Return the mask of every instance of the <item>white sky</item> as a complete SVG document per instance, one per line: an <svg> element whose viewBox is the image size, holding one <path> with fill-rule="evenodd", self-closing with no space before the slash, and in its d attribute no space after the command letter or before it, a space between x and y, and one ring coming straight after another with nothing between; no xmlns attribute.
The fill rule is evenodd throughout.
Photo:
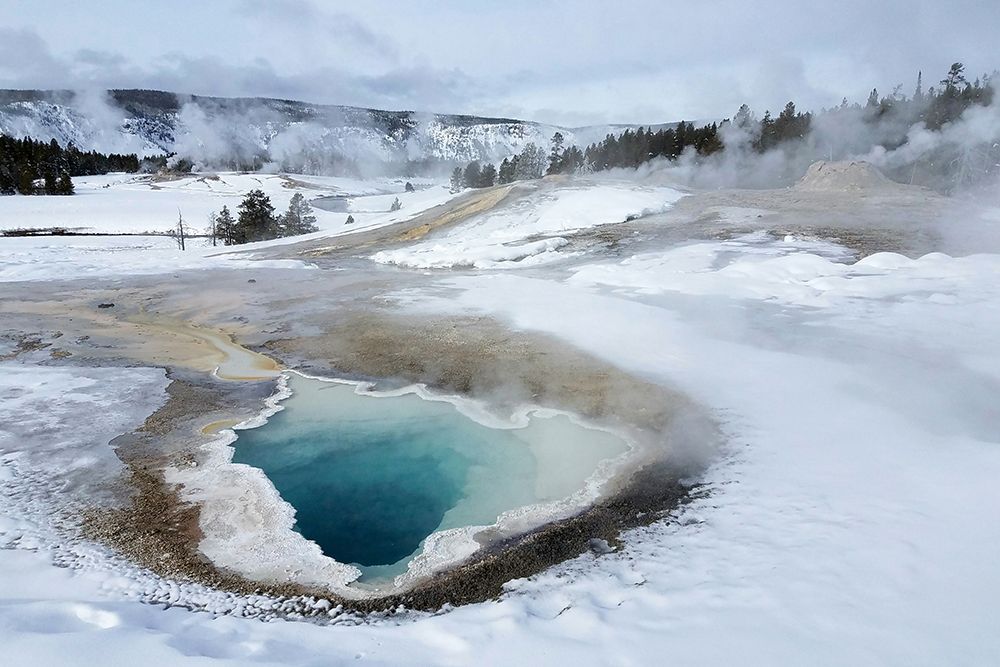
<svg viewBox="0 0 1000 667"><path fill-rule="evenodd" d="M971 77L1000 67L996 33L1000 27L1000 0L878 0L796 1L703 0L680 3L650 0L508 0L501 2L442 0L343 0L233 0L148 2L106 0L78 3L50 0L0 0L0 87L31 88L144 87L223 96L261 95L384 108L510 116L569 125L610 122L647 123L729 117L745 101L758 111L779 109L790 99L805 109L837 104L842 97L862 101L873 86L888 94L897 83L910 95L918 69L924 70L925 88L943 77L952 61L963 61Z"/></svg>

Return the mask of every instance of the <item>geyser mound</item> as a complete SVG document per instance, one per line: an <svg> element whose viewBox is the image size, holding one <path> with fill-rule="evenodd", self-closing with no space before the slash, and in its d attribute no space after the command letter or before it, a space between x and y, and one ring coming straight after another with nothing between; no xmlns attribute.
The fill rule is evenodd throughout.
<svg viewBox="0 0 1000 667"><path fill-rule="evenodd" d="M818 161L811 164L806 173L794 187L799 190L819 192L867 191L880 191L895 190L904 186L890 180L872 164L866 161Z"/></svg>

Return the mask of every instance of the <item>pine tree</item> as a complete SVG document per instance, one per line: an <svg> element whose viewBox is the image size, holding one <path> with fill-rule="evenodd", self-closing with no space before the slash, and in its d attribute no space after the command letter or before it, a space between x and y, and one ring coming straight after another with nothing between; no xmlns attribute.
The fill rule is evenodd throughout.
<svg viewBox="0 0 1000 667"><path fill-rule="evenodd" d="M398 197L395 197L390 207L390 211L393 212L400 210L403 207Z"/></svg>
<svg viewBox="0 0 1000 667"><path fill-rule="evenodd" d="M353 215L349 214L345 222L346 225L354 224L355 222Z"/></svg>
<svg viewBox="0 0 1000 667"><path fill-rule="evenodd" d="M212 227L213 243L217 240L221 240L226 246L235 244L236 222L227 206L223 206L220 212L212 216Z"/></svg>
<svg viewBox="0 0 1000 667"><path fill-rule="evenodd" d="M952 64L948 73L944 79L940 82L944 88L944 95L954 94L961 87L969 85L964 76L964 63L957 62Z"/></svg>
<svg viewBox="0 0 1000 667"><path fill-rule="evenodd" d="M411 182L407 181L405 184L404 188L405 192L413 192L416 190L415 189Z"/></svg>
<svg viewBox="0 0 1000 667"><path fill-rule="evenodd" d="M870 110L875 109L879 107L879 96L877 88L871 91L867 100L865 107Z"/></svg>
<svg viewBox="0 0 1000 667"><path fill-rule="evenodd" d="M478 161L474 161L467 165L463 173L463 185L467 188L478 188L481 175L481 169Z"/></svg>
<svg viewBox="0 0 1000 667"><path fill-rule="evenodd" d="M564 135L557 131L553 136L551 140L551 150L549 156L547 174L553 174L562 173Z"/></svg>
<svg viewBox="0 0 1000 667"><path fill-rule="evenodd" d="M505 184L513 182L515 180L514 176L516 167L516 162L517 156L514 156L514 160L506 158L502 161L498 170L498 182L501 184Z"/></svg>
<svg viewBox="0 0 1000 667"><path fill-rule="evenodd" d="M261 190L257 189L249 192L239 206L239 213L234 235L235 243L245 243L278 237L274 215L274 209L269 198Z"/></svg>
<svg viewBox="0 0 1000 667"><path fill-rule="evenodd" d="M543 150L532 142L528 142L522 150L517 159L514 171L514 176L515 180L529 180L541 178L546 168L546 158Z"/></svg>
<svg viewBox="0 0 1000 667"><path fill-rule="evenodd" d="M316 224L316 218L310 205L301 193L295 193L291 199L287 210L282 217L279 232L281 236L290 236L310 233L318 231Z"/></svg>
<svg viewBox="0 0 1000 667"><path fill-rule="evenodd" d="M53 195L58 194L57 189L57 180L55 172L51 169L47 169L44 174L43 178L44 182L44 194L49 195Z"/></svg>
<svg viewBox="0 0 1000 667"><path fill-rule="evenodd" d="M24 195L30 195L35 194L35 187L34 183L36 176L35 172L28 164L24 164L19 171L17 182L17 193Z"/></svg>
<svg viewBox="0 0 1000 667"><path fill-rule="evenodd" d="M75 188L71 178L68 172L62 171L59 176L56 185L56 194L63 195L73 195L75 192Z"/></svg>
<svg viewBox="0 0 1000 667"><path fill-rule="evenodd" d="M488 163L482 167L478 184L478 187L482 188L491 187L496 184L497 171L492 163Z"/></svg>

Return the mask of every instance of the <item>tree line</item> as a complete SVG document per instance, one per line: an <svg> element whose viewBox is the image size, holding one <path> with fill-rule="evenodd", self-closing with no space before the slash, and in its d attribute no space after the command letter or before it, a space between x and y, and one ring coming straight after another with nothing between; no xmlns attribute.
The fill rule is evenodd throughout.
<svg viewBox="0 0 1000 667"><path fill-rule="evenodd" d="M310 233L317 231L316 218L310 205L301 193L294 193L287 210L282 214L276 215L270 199L262 190L256 189L247 193L237 210L238 214L235 219L227 206L210 216L209 234L213 241L220 241L227 245L234 245Z"/></svg>
<svg viewBox="0 0 1000 667"><path fill-rule="evenodd" d="M71 195L75 192L71 177L104 174L111 172L139 172L140 162L136 154L105 154L94 151L81 151L71 143L65 149L54 139L49 142L38 141L30 138L19 139L5 135L0 135L0 195L23 194Z"/></svg>
<svg viewBox="0 0 1000 667"><path fill-rule="evenodd" d="M608 134L603 141L592 144L583 151L575 145L566 146L564 134L556 132L551 139L548 155L533 143L527 144L521 153L502 160L498 170L492 163L482 164L475 160L464 167L456 167L451 174L451 188L456 191L465 188L483 188L515 181L540 178L545 175L586 173L616 168L633 168L656 157L675 159L691 146L698 154L707 155L722 149L717 122L697 128L692 124L681 121L675 128L660 129L656 131L642 127L634 131L628 130L619 135Z"/></svg>
<svg viewBox="0 0 1000 667"><path fill-rule="evenodd" d="M745 103L732 118L698 127L684 120L672 127L629 129L618 135L610 134L582 150L574 145L566 147L564 136L557 131L552 137L550 151L547 156L533 144L528 144L520 154L504 159L497 170L492 164L481 165L478 161L454 169L451 178L451 189L480 188L554 174L590 173L617 168L635 168L653 159L677 160L684 154L706 157L725 149L723 138L731 130L740 130L751 151L762 154L776 149L807 144L816 119L836 124L836 114L854 114L873 129L871 142L862 153L878 145L891 150L903 145L912 126L921 122L930 131L939 131L946 125L959 119L972 106L990 106L995 96L990 76L985 75L970 82L965 78L963 63L954 63L939 85L924 91L920 72L912 97L901 94L899 86L889 96L880 96L877 90L872 91L864 106L843 100L840 106L815 113L798 111L794 101L789 101L776 117L768 110L759 121ZM936 156L937 169L962 170L961 161L952 156ZM810 146L813 159L825 158L829 147Z"/></svg>

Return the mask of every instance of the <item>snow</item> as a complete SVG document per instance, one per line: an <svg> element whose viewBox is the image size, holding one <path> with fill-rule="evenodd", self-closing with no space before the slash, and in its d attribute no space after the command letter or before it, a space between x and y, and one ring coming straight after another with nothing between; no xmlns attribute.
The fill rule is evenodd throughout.
<svg viewBox="0 0 1000 667"><path fill-rule="evenodd" d="M304 268L310 266L297 260L256 260L246 256L218 254L221 248L213 248L206 239L188 239L187 251L181 251L172 238L160 236L40 236L30 237L0 238L0 282L50 280L69 280L81 278L108 278L126 275L146 275L170 273L181 271L217 268L239 269L252 265L261 268Z"/></svg>
<svg viewBox="0 0 1000 667"><path fill-rule="evenodd" d="M169 273L177 271L216 268L240 269L251 264L259 268L304 268L309 264L291 260L256 260L246 252L273 246L335 236L405 221L456 196L443 186L415 180L419 189L405 193L403 180L360 181L333 177L227 173L187 176L161 182L149 176L114 174L73 179L78 191L75 196L12 196L0 198L0 229L62 227L90 234L140 234L147 231L165 232L175 226L179 210L197 234L205 231L197 226L225 204L235 214L242 197L251 189L263 189L279 213L297 191L309 198L332 195L346 198L356 222L346 226L347 214L314 209L320 232L231 247L214 247L204 238L187 239L187 251L180 251L172 237L151 235L0 237L0 282ZM392 200L398 197L402 206L398 211L389 211Z"/></svg>
<svg viewBox="0 0 1000 667"><path fill-rule="evenodd" d="M405 299L432 311L499 313L517 327L551 333L655 381L676 384L715 410L731 438L732 454L709 475L716 492L683 511L679 523L642 530L619 565L638 572L646 583L641 592L599 583L613 565L601 561L595 573L558 589L547 575L527 586L537 596L564 595L595 647L610 641L637 662L646 655L670 654L679 662L728 663L738 659L781 664L987 664L1000 655L996 617L990 612L1000 579L994 564L1000 537L995 515L1000 506L997 390L1000 384L994 338L1000 327L1000 293L992 277L1000 270L1000 255L953 258L937 253L913 260L885 253L848 266L800 249L770 258L742 254L721 267L713 264L732 244L710 243L680 249L687 260L669 270L671 250L660 257L585 266L563 284L506 274L441 280L455 292L444 298ZM606 594L629 608L607 617L600 601Z"/></svg>
<svg viewBox="0 0 1000 667"><path fill-rule="evenodd" d="M79 92L71 104L28 100L0 105L0 133L46 141L55 138L63 147L71 142L85 150L96 149L102 152L137 153L141 156L175 153L199 163L217 164L266 152L274 162L296 164L321 172L342 167L334 157L353 156L362 167L377 169L382 164L405 160L465 163L475 160L496 162L520 152L529 141L544 149L557 131L563 134L566 145L585 146L626 130L626 126L608 125L571 128L513 120L461 118L420 113L412 114L391 133L357 117L357 109L323 106L279 100L233 100L230 106L220 99L206 104L193 99L177 109L135 114L109 103L101 91Z"/></svg>
<svg viewBox="0 0 1000 667"><path fill-rule="evenodd" d="M248 191L255 189L263 190L279 213L284 210L295 193L302 193L308 200L319 196L336 195L349 197L375 195L396 191L402 193L404 182L398 178L369 181L332 177L253 173L212 173L163 178L148 175L118 174L73 178L76 194L72 196L13 196L0 198L0 229L64 227L73 231L104 234L166 232L176 227L179 212L195 233L204 233L210 226L209 216L226 206L236 215L238 206ZM317 225L323 230L340 230L347 215L316 209Z"/></svg>
<svg viewBox="0 0 1000 667"><path fill-rule="evenodd" d="M883 252L853 263L849 250L815 239L757 234L726 241L693 243L618 260L584 262L552 279L503 270L437 277L428 290L399 292L394 299L409 312L489 314L522 329L549 333L649 380L682 389L713 411L729 439L726 455L707 473L708 491L667 521L628 533L623 550L597 558L588 554L527 580L511 582L501 599L430 615L330 625L239 618L265 604L158 581L84 545L55 546L58 529L46 522L48 489L63 493L56 478L33 497L11 495L27 476L51 470L49 455L80 484L114 469L105 443L155 409L166 380L155 370L0 366L0 540L0 627L5 654L21 665L152 661L158 664L335 664L357 659L378 665L559 663L638 665L667 660L680 664L987 665L1000 663L1000 623L995 612L1000 585L1000 485L1000 353L995 340L1000 327L1000 254L904 256ZM475 253L515 247L532 237L617 220L624 211L663 203L670 194L632 192L612 211L607 198L566 192L531 204L520 214L486 215L452 231L452 240L476 266ZM217 615L142 604L136 600L175 601L193 595ZM426 243L408 249L414 263L433 257ZM493 255L482 267L517 263ZM47 445L37 455L24 445Z"/></svg>
<svg viewBox="0 0 1000 667"><path fill-rule="evenodd" d="M664 211L683 195L679 191L664 187L646 187L624 182L604 182L596 184L544 188L498 210L475 216L435 239L396 250L378 252L371 257L375 262L417 268L448 268L462 266L481 268L509 268L548 261L566 257L555 251L568 244L567 240L556 235L605 224L623 222L630 217ZM533 241L538 235L551 237Z"/></svg>

